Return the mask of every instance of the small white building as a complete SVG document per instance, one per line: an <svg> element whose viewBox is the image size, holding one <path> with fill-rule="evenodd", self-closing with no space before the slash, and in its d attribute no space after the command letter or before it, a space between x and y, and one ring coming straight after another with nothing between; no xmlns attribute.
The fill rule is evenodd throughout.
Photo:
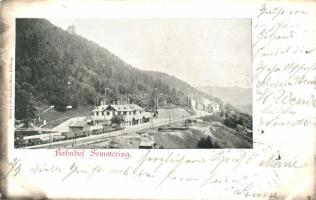
<svg viewBox="0 0 316 200"><path fill-rule="evenodd" d="M213 108L213 112L219 112L220 110L220 105L217 103L213 103L212 106Z"/></svg>
<svg viewBox="0 0 316 200"><path fill-rule="evenodd" d="M193 108L197 110L204 110L205 109L205 105L198 99L193 99L191 100Z"/></svg>
<svg viewBox="0 0 316 200"><path fill-rule="evenodd" d="M206 107L209 112L219 112L221 110L220 105L220 104L214 102L210 102L207 106L208 107Z"/></svg>
<svg viewBox="0 0 316 200"><path fill-rule="evenodd" d="M139 106L135 104L123 104L119 105L101 105L97 107L93 110L93 114L92 119L95 125L96 124L102 124L106 122L108 123L115 116L121 116L124 121L123 120L123 125L126 126L131 125L135 125L149 122L151 117L152 117L152 114L148 112L145 112L145 110Z"/></svg>

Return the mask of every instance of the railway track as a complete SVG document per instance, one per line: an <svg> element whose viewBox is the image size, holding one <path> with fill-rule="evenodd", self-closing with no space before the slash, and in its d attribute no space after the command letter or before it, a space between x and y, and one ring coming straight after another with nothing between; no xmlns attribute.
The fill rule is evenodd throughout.
<svg viewBox="0 0 316 200"><path fill-rule="evenodd" d="M157 128L159 127L181 122L187 119L193 119L198 118L204 116L188 116L190 117L186 117L175 119L176 120L167 121L155 122L154 126L150 127L150 123L140 127L129 127L123 130L114 131L114 132L105 133L97 135L91 135L84 137L67 140L56 142L51 143L32 146L24 147L24 149L45 149L66 148L70 148L85 144L92 144L102 142L112 137L144 130L149 129L147 128Z"/></svg>

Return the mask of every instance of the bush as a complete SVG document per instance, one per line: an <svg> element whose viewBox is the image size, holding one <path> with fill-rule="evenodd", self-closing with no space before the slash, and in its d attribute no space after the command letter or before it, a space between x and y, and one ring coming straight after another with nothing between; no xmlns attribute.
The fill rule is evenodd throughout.
<svg viewBox="0 0 316 200"><path fill-rule="evenodd" d="M112 117L111 122L112 126L114 124L119 125L123 122L123 118L120 116L116 115Z"/></svg>
<svg viewBox="0 0 316 200"><path fill-rule="evenodd" d="M215 141L214 145L213 143L210 136L206 136L208 137L204 137L200 139L197 145L197 148L219 148L219 147Z"/></svg>
<svg viewBox="0 0 316 200"><path fill-rule="evenodd" d="M232 128L236 128L237 124L237 120L235 118L231 117L227 118L226 118L223 123L227 126Z"/></svg>

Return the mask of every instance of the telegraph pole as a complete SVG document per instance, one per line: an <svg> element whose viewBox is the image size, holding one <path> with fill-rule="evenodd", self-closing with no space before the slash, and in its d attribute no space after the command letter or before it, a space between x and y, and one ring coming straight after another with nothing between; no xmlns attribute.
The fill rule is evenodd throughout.
<svg viewBox="0 0 316 200"><path fill-rule="evenodd" d="M68 103L67 108L66 106L67 112L68 112L70 108L70 103L71 99L70 101L71 97L70 90L70 86L71 82L69 81L67 82L68 86Z"/></svg>
<svg viewBox="0 0 316 200"><path fill-rule="evenodd" d="M155 93L154 91L155 95L155 109L157 112L158 108L158 88L155 88Z"/></svg>
<svg viewBox="0 0 316 200"><path fill-rule="evenodd" d="M102 112L104 116L103 129L104 134L106 130L105 131L106 123L106 112L104 108L102 111ZM104 91L104 105L107 105L106 99L107 101L107 89L110 89L105 86Z"/></svg>
<svg viewBox="0 0 316 200"><path fill-rule="evenodd" d="M106 106L107 93L107 89L110 89L105 86L104 91L105 102L104 102Z"/></svg>

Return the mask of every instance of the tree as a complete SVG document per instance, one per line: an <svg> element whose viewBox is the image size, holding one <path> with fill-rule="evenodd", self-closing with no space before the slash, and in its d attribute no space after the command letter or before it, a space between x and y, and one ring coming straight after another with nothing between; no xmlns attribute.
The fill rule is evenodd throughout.
<svg viewBox="0 0 316 200"><path fill-rule="evenodd" d="M212 142L211 139L211 137L209 136L205 137L207 138L204 137L200 139L197 145L198 148L215 148L215 147Z"/></svg>
<svg viewBox="0 0 316 200"><path fill-rule="evenodd" d="M111 120L111 124L122 125L120 124L124 121L122 117L118 115L114 115L116 116L113 116Z"/></svg>
<svg viewBox="0 0 316 200"><path fill-rule="evenodd" d="M20 120L24 120L27 124L33 119L34 119L36 114L35 113L36 109L35 108L34 103L32 100L32 95L26 90L17 85L16 88L15 107L15 118Z"/></svg>
<svg viewBox="0 0 316 200"><path fill-rule="evenodd" d="M231 116L230 115L227 119L226 117L223 123L227 126L232 128L236 128L237 124L237 121L235 117Z"/></svg>
<svg viewBox="0 0 316 200"><path fill-rule="evenodd" d="M192 102L190 98L188 98L188 107L189 109L193 109Z"/></svg>
<svg viewBox="0 0 316 200"><path fill-rule="evenodd" d="M237 118L237 124L243 125L243 119L241 115L238 115Z"/></svg>

